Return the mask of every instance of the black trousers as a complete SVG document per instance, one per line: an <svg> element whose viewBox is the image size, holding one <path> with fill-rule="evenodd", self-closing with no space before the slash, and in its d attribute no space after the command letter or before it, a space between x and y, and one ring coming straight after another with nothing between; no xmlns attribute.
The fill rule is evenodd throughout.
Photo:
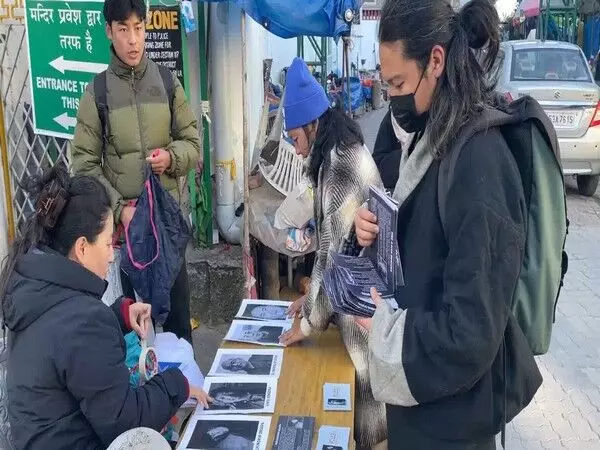
<svg viewBox="0 0 600 450"><path fill-rule="evenodd" d="M181 269L174 283L170 293L170 311L163 326L163 332L172 332L179 338L183 338L193 345L192 340L192 333L190 319L190 293L186 261L184 261ZM135 299L135 293L130 281L125 273L121 270L121 280L124 296Z"/></svg>
<svg viewBox="0 0 600 450"><path fill-rule="evenodd" d="M495 436L481 437L466 441L449 441L440 439L423 430L410 425L398 412L397 407L386 405L387 411L388 447L389 450L489 450L496 450L496 445ZM469 413L465 412L465 421L469 420Z"/></svg>

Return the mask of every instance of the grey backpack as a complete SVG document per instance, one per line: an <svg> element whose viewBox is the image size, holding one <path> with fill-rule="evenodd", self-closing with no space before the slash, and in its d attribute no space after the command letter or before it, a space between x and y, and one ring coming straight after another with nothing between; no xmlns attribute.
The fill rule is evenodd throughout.
<svg viewBox="0 0 600 450"><path fill-rule="evenodd" d="M486 108L478 120L461 132L461 136L448 155L441 162L438 179L438 206L442 224L445 228L445 205L460 150L473 135L488 128L496 127L500 130L518 165L525 196L527 212L525 254L517 286L513 294L512 311L528 341L534 355L545 354L549 348L557 301L568 266L568 258L564 249L568 226L565 188L557 139L553 126L539 104L532 97L525 96L509 104L499 104L497 108Z"/></svg>

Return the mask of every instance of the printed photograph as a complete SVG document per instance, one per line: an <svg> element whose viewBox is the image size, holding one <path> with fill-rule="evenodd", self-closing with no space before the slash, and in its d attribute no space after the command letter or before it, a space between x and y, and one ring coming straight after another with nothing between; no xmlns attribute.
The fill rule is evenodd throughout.
<svg viewBox="0 0 600 450"><path fill-rule="evenodd" d="M279 376L281 369L283 354L283 350L275 349L262 350L244 349L219 349L215 357L209 373L210 376L241 375L268 376L270 375Z"/></svg>
<svg viewBox="0 0 600 450"><path fill-rule="evenodd" d="M277 387L277 379L274 377L257 377L253 379L244 376L224 378L207 377L204 384L204 389L213 399L208 409L204 410L204 414L243 413L250 413L273 412Z"/></svg>
<svg viewBox="0 0 600 450"><path fill-rule="evenodd" d="M213 449L237 449L252 450L254 447L254 442L258 428L258 422L237 422L233 421L215 422L203 421L198 423L190 440L188 447L208 450Z"/></svg>
<svg viewBox="0 0 600 450"><path fill-rule="evenodd" d="M248 410L263 409L265 405L265 400L267 388L267 383L212 383L208 394L214 399L209 408L211 410Z"/></svg>
<svg viewBox="0 0 600 450"><path fill-rule="evenodd" d="M261 300L243 299L236 317L245 319L267 321L274 321L278 320L289 321L287 314L287 310L291 303L292 302L280 301Z"/></svg>
<svg viewBox="0 0 600 450"><path fill-rule="evenodd" d="M279 337L291 327L291 322L258 322L234 320L226 337L226 340L259 344L264 345L275 345L280 346Z"/></svg>
<svg viewBox="0 0 600 450"><path fill-rule="evenodd" d="M193 450L215 450L219 449L236 450L265 450L271 419L267 417L249 416L216 416L208 417L196 416L191 419L181 443L184 449Z"/></svg>

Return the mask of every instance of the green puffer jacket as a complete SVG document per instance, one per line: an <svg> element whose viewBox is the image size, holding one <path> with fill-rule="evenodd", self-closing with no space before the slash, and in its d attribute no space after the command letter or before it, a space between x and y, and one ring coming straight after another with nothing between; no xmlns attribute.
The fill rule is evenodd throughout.
<svg viewBox="0 0 600 450"><path fill-rule="evenodd" d="M94 176L102 181L110 194L115 220L119 224L121 210L128 200L138 199L144 180L145 160L155 149L164 148L171 154L171 166L160 178L164 187L179 201L178 178L187 174L198 162L201 147L197 120L187 101L181 84L175 78L175 95L173 103L173 129L172 133L169 105L166 91L156 63L144 56L139 65L134 68L127 66L115 55L113 49L112 58L107 73L107 97L110 131L105 157L103 157L101 124L95 101L93 83L89 84L80 102L74 138L72 142L72 160L75 173Z"/></svg>

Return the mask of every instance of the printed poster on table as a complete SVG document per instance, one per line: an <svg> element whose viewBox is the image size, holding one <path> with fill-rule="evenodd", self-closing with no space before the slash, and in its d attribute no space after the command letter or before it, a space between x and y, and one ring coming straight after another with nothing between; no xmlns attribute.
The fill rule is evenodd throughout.
<svg viewBox="0 0 600 450"><path fill-rule="evenodd" d="M287 309L291 306L292 302L284 301L265 300L257 299L243 299L239 309L236 315L236 318L252 320L273 321L281 320L284 321L292 321L288 317Z"/></svg>
<svg viewBox="0 0 600 450"><path fill-rule="evenodd" d="M245 414L254 413L273 413L274 411L277 389L277 377L253 377L239 376L237 377L206 377L203 389L212 397L213 401L209 403L209 408L205 410L197 409L195 414L210 414L241 413Z"/></svg>
<svg viewBox="0 0 600 450"><path fill-rule="evenodd" d="M283 349L219 349L215 357L211 368L208 374L210 376L224 376L235 375L258 376L272 376L279 377L281 371L283 356Z"/></svg>
<svg viewBox="0 0 600 450"><path fill-rule="evenodd" d="M182 450L208 450L225 449L248 450L266 450L269 433L271 418L262 416L222 415L209 416L195 415L190 418L185 432L178 448Z"/></svg>
<svg viewBox="0 0 600 450"><path fill-rule="evenodd" d="M263 321L241 320L233 320L229 330L224 340L231 341L249 343L267 346L270 345L279 346L283 346L279 341L280 336L291 328L293 322L281 321Z"/></svg>
<svg viewBox="0 0 600 450"><path fill-rule="evenodd" d="M350 428L344 427L321 426L319 430L317 445L315 450L348 450L350 435Z"/></svg>

